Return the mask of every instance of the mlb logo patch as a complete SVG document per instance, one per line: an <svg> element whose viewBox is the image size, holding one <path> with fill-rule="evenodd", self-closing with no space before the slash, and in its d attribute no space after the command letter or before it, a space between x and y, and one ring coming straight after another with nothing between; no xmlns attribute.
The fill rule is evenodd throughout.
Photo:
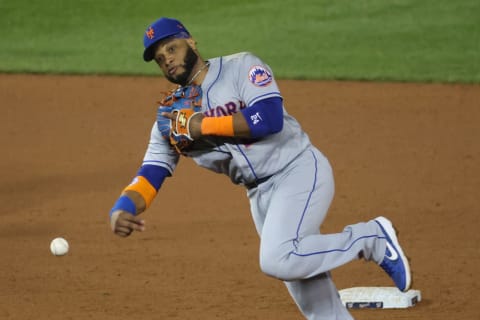
<svg viewBox="0 0 480 320"><path fill-rule="evenodd" d="M250 68L249 73L249 79L253 84L257 86L262 87L269 85L272 81L272 76L271 74L265 67L256 65Z"/></svg>

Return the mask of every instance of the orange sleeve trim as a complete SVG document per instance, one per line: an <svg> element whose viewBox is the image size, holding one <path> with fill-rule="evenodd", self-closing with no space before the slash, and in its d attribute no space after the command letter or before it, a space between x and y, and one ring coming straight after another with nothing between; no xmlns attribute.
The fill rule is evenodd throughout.
<svg viewBox="0 0 480 320"><path fill-rule="evenodd" d="M201 131L202 135L210 135L223 136L232 137L234 136L233 117L231 114L230 116L212 117L207 117L203 118L201 125Z"/></svg>
<svg viewBox="0 0 480 320"><path fill-rule="evenodd" d="M149 207L155 197L157 193L157 191L144 176L137 176L132 182L131 184L126 187L123 191L131 190L134 191L138 192L143 198L145 202L147 208Z"/></svg>

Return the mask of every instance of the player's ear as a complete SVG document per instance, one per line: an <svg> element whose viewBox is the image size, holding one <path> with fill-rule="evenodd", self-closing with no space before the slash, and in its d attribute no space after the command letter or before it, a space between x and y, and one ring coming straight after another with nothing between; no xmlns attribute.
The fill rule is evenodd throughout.
<svg viewBox="0 0 480 320"><path fill-rule="evenodd" d="M196 47L196 43L195 38L194 40L191 36L190 38L186 39L187 42L191 48L195 50L197 49Z"/></svg>

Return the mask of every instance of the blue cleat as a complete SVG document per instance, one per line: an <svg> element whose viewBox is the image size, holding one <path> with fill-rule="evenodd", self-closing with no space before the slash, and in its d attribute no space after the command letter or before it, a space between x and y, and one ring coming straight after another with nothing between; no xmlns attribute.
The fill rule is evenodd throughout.
<svg viewBox="0 0 480 320"><path fill-rule="evenodd" d="M377 217L375 221L380 227L386 239L386 250L384 260L379 264L392 279L399 290L405 292L410 288L411 282L411 276L409 263L400 246L396 234L396 232L389 220L384 217Z"/></svg>

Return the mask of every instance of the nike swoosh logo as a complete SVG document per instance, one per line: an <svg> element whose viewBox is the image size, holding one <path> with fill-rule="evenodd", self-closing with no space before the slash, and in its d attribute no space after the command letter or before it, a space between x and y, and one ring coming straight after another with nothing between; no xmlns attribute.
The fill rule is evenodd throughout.
<svg viewBox="0 0 480 320"><path fill-rule="evenodd" d="M387 252L385 256L388 259L392 261L394 261L398 259L399 257L397 252L389 242L387 241L386 243L388 251ZM387 254L389 251L390 255Z"/></svg>

